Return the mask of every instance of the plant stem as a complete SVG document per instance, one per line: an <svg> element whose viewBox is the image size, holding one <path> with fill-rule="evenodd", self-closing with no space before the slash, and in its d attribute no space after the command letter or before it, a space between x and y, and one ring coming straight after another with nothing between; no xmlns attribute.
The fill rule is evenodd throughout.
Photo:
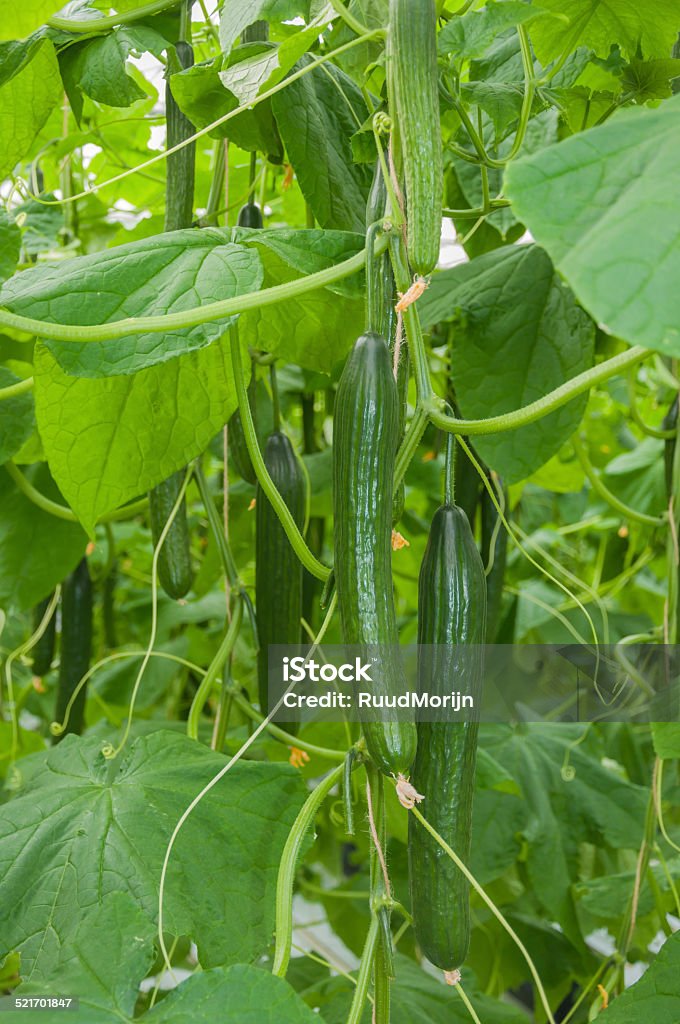
<svg viewBox="0 0 680 1024"><path fill-rule="evenodd" d="M419 402L430 402L433 394L427 357L418 314L416 308L416 303L412 303L403 312L404 324L412 363L413 363L417 397ZM407 292L411 284L403 237L395 232L389 236L389 248L397 290L403 294Z"/></svg>
<svg viewBox="0 0 680 1024"><path fill-rule="evenodd" d="M352 1002L346 1024L360 1024L368 993L369 985L379 937L379 924L377 915L372 914L368 932L363 949Z"/></svg>
<svg viewBox="0 0 680 1024"><path fill-rule="evenodd" d="M579 437L576 433L572 438L572 442L575 452L587 478L595 491L602 499L625 518L647 525L658 526L665 521L663 517L653 516L638 511L625 504L606 486L591 463L586 450Z"/></svg>
<svg viewBox="0 0 680 1024"><path fill-rule="evenodd" d="M178 0L152 0L152 2L126 12L92 19L75 20L54 16L48 19L47 24L52 28L78 34L90 34L108 31L111 28L119 25L128 24L161 12L165 10L178 5Z"/></svg>
<svg viewBox="0 0 680 1024"><path fill-rule="evenodd" d="M359 36L365 35L369 32L368 28L356 19L341 0L331 0L331 6L348 26L353 31Z"/></svg>
<svg viewBox="0 0 680 1024"><path fill-rule="evenodd" d="M70 522L79 523L79 519L71 509L49 499L35 488L18 468L11 459L4 464L4 468L22 493L38 507L60 519ZM149 498L145 497L105 515L99 519L97 523L103 523L124 520L133 516L147 508Z"/></svg>
<svg viewBox="0 0 680 1024"><path fill-rule="evenodd" d="M394 476L394 487L395 491L401 483L404 477L428 423L428 414L421 405L418 405L406 431L396 458Z"/></svg>
<svg viewBox="0 0 680 1024"><path fill-rule="evenodd" d="M330 574L330 569L322 564L313 554L307 545L293 517L271 478L261 454L244 383L239 339L237 327L233 326L231 330L231 348L234 379L245 440L254 470L265 497L271 503L292 546L303 565L311 574L324 582Z"/></svg>
<svg viewBox="0 0 680 1024"><path fill-rule="evenodd" d="M365 263L366 250L362 249L359 253L340 263L304 277L265 289L217 301L183 311L146 317L132 317L104 324L87 326L54 324L16 314L0 308L0 324L24 331L49 340L83 342L105 341L143 332L157 333L192 327L230 317L237 313L245 312L290 299L341 280L362 269ZM376 241L376 251L383 251L388 244L385 236Z"/></svg>
<svg viewBox="0 0 680 1024"><path fill-rule="evenodd" d="M237 597L232 618L224 637L207 671L200 684L192 702L187 721L187 736L197 741L200 718L203 709L218 674L221 670L234 647L241 625L243 614L243 601Z"/></svg>
<svg viewBox="0 0 680 1024"><path fill-rule="evenodd" d="M344 764L347 755L342 751L321 747L305 741L300 737L292 735L270 722L265 728L272 736L288 746L294 746L313 755ZM249 718L258 725L263 721L263 717L240 692L233 690L231 692L235 705Z"/></svg>
<svg viewBox="0 0 680 1024"><path fill-rule="evenodd" d="M457 419L447 415L436 406L431 404L428 411L431 422L441 429L462 435L485 435L513 430L534 422L565 405L574 398L602 382L641 362L649 356L649 351L639 346L635 346L574 377L538 400L511 412L481 420L471 420Z"/></svg>
<svg viewBox="0 0 680 1024"><path fill-rule="evenodd" d="M32 390L34 386L34 378L30 377L26 379L0 389L0 401L6 400L28 392Z"/></svg>
<svg viewBox="0 0 680 1024"><path fill-rule="evenodd" d="M275 976L285 977L290 958L293 926L292 908L294 883L298 857L304 840L317 812L327 796L342 776L344 767L341 763L329 773L307 798L292 827L283 850L278 870L276 898L276 935L274 957L272 972Z"/></svg>

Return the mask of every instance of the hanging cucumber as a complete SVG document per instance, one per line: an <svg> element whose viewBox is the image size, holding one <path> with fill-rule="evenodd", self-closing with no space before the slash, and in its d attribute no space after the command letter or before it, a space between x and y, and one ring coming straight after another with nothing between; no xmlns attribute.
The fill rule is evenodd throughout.
<svg viewBox="0 0 680 1024"><path fill-rule="evenodd" d="M162 587L169 597L176 599L184 597L190 589L193 581L189 533L185 503L183 499L158 557L158 575ZM192 226L195 162L195 143L191 142L167 158L165 231L172 231ZM153 545L157 545L184 479L185 471L181 469L149 492L149 506ZM195 128L179 108L172 94L170 80L166 84L165 93L168 149L194 135ZM179 41L175 48L180 65L185 69L193 65L193 49L187 42Z"/></svg>
<svg viewBox="0 0 680 1024"><path fill-rule="evenodd" d="M260 708L263 714L268 713L268 646L274 644L299 645L301 638L302 590L302 566L270 502L258 486L256 504L256 609L259 644L258 661L258 681ZM268 439L263 454L265 465L274 483L299 527L304 525L306 492L303 472L290 440L282 431L275 429Z"/></svg>
<svg viewBox="0 0 680 1024"><path fill-rule="evenodd" d="M319 451L316 434L315 393L301 393L300 400L301 404L304 454L310 454ZM309 572L303 571L303 618L313 629L316 624L316 614L320 609L320 600L323 589L321 582ZM321 516L310 516L307 528L306 540L310 549L317 558L322 558L326 524L325 518Z"/></svg>
<svg viewBox="0 0 680 1024"><path fill-rule="evenodd" d="M255 485L257 480L245 439L240 413L237 409L231 417L228 423L227 437L228 451L238 474L246 482ZM257 408L256 394L257 388L257 381L254 366L248 388L248 399L254 421L256 424Z"/></svg>
<svg viewBox="0 0 680 1024"><path fill-rule="evenodd" d="M420 571L418 598L418 642L420 647L418 673L421 692L445 694L465 680L465 690L477 698L482 679L482 650L477 646L485 643L486 625L486 585L482 563L465 512L448 502L435 513ZM478 724L477 720L451 721L443 710L441 719L418 724L418 749L411 781L424 798L422 807L427 820L467 864L470 856L470 839ZM416 819L410 817L408 847L412 908L416 940L429 961L446 972L456 969L466 958L470 933L468 881Z"/></svg>
<svg viewBox="0 0 680 1024"><path fill-rule="evenodd" d="M486 642L490 644L495 643L500 622L506 564L507 559L508 533L486 488L483 488L481 500L481 553L485 571L489 564L493 543L493 560L491 569L486 576L487 606L487 621ZM504 504L507 510L507 491L503 489ZM489 474L489 480L493 483Z"/></svg>
<svg viewBox="0 0 680 1024"><path fill-rule="evenodd" d="M254 228L259 229L263 228L263 220L260 208L254 202L250 202L243 206L239 213L237 223L239 227Z"/></svg>
<svg viewBox="0 0 680 1024"><path fill-rule="evenodd" d="M54 656L56 628L56 613L53 613L42 635L33 647L31 653L33 659L32 670L35 676L42 677L50 670ZM33 632L37 630L42 622L54 595L50 595L34 607L33 615Z"/></svg>
<svg viewBox="0 0 680 1024"><path fill-rule="evenodd" d="M93 589L86 558L83 558L63 584L61 596L61 618L60 661L55 712L55 721L61 723L65 716L69 702L78 684L90 667L92 638ZM87 686L81 689L70 710L69 717L64 733L54 738L55 744L66 733L82 734Z"/></svg>
<svg viewBox="0 0 680 1024"><path fill-rule="evenodd" d="M391 561L391 528L395 447L394 441L399 425L398 395L387 344L379 334L368 332L359 338L349 356L340 381L335 404L333 453L334 471L334 537L336 585L345 643L370 648L379 645L380 660L373 673L372 692L388 696L403 692L403 668L398 648L399 641L393 592ZM381 770L388 774L407 773L415 755L416 733L414 722L383 722L375 720L363 724L368 751Z"/></svg>
<svg viewBox="0 0 680 1024"><path fill-rule="evenodd" d="M427 276L435 268L439 255L442 215L443 175L438 83L436 28L436 6L434 0L390 0L387 54L388 91L392 116L395 120L404 180L407 211L407 246L409 261L414 273Z"/></svg>

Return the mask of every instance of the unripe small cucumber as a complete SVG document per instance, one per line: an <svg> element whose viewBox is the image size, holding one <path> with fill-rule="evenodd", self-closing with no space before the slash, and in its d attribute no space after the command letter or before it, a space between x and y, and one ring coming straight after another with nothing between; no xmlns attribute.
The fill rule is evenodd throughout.
<svg viewBox="0 0 680 1024"><path fill-rule="evenodd" d="M159 553L158 562L158 573L160 584L167 595L175 600L185 596L191 588L193 581L193 572L191 560L190 537L187 519L185 498L182 500ZM151 529L154 547L156 547L179 494L185 478L185 471L179 471L157 486L149 494L149 505Z"/></svg>
<svg viewBox="0 0 680 1024"><path fill-rule="evenodd" d="M61 620L60 661L55 712L55 721L61 723L64 718L69 701L76 687L90 667L92 638L93 589L86 557L83 558L76 568L64 582L61 595ZM81 734L83 727L87 686L81 689L72 706L64 735L68 733ZM54 738L55 744L62 737Z"/></svg>

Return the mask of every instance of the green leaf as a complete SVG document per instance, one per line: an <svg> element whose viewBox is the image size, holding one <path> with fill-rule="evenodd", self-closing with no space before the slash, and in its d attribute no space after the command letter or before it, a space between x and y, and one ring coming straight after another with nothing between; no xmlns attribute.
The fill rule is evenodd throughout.
<svg viewBox="0 0 680 1024"><path fill-rule="evenodd" d="M680 970L680 935L676 934L667 939L654 961L644 974L640 980L611 1002L606 1012L607 1024L647 1024L650 1020L657 1024L675 1024L680 1018L680 992L677 981Z"/></svg>
<svg viewBox="0 0 680 1024"><path fill-rule="evenodd" d="M489 727L483 732L486 749L505 767L519 784L530 812L530 820L524 831L526 850L524 857L528 883L534 897L552 919L558 921L572 943L579 945L582 941L575 914L571 884L581 876L580 852L583 843L593 843L599 849L637 849L642 837L647 794L643 787L635 786L602 765L582 743L584 726L550 723L533 725L517 731L500 726ZM566 763L574 770L573 780L567 782L561 772Z"/></svg>
<svg viewBox="0 0 680 1024"><path fill-rule="evenodd" d="M299 17L309 20L310 0L223 0L220 15L220 44L224 53L228 53L235 42L245 29L258 20L287 21Z"/></svg>
<svg viewBox="0 0 680 1024"><path fill-rule="evenodd" d="M127 891L112 891L98 904L84 912L75 934L68 943L59 948L46 976L23 984L17 992L23 996L52 994L56 991L78 993L81 1014L87 1013L87 1024L116 1024L141 1020L150 1024L183 1024L190 1019L193 1024L212 1024L218 1018L228 1024L314 1024L318 1019L286 982L266 971L244 964L198 972L169 993L152 1009L140 1017L135 1012L140 983L151 968L154 958L153 941L156 935L152 923ZM64 1011L42 1011L43 1020L59 1024Z"/></svg>
<svg viewBox="0 0 680 1024"><path fill-rule="evenodd" d="M35 394L37 422L49 465L65 497L90 534L99 518L166 479L203 451L235 410L236 400L227 340L132 375L94 379L67 376L45 345L35 346Z"/></svg>
<svg viewBox="0 0 680 1024"><path fill-rule="evenodd" d="M228 236L218 231L191 229L167 233L67 261L42 265L17 275L0 291L0 301L13 311L52 322L82 325L110 322L127 317L149 316L179 311L259 289L262 283L262 267L255 251L228 241ZM91 378L130 374L208 345L220 338L235 316L216 323L201 324L193 329L130 335L111 342L75 343L47 342L47 346L67 373Z"/></svg>
<svg viewBox="0 0 680 1024"><path fill-rule="evenodd" d="M670 59L645 61L633 59L625 68L621 76L621 88L624 93L629 94L639 103L644 103L650 100L668 98L673 95L671 81L680 77L680 59Z"/></svg>
<svg viewBox="0 0 680 1024"><path fill-rule="evenodd" d="M37 135L44 125L53 109L62 100L63 90L58 64L53 45L49 40L43 39L33 51L30 58L13 77L0 87L0 136L4 140L0 160L0 178L4 178L28 154Z"/></svg>
<svg viewBox="0 0 680 1024"><path fill-rule="evenodd" d="M457 400L464 418L484 418L508 412L534 401L593 364L594 327L555 272L546 253L536 246L512 246L499 249L435 276L422 299L421 311L425 325L449 320L454 322L452 360ZM509 482L516 482L530 475L555 454L580 422L588 399L579 398L537 423L509 433L476 438L475 445L483 459Z"/></svg>
<svg viewBox="0 0 680 1024"><path fill-rule="evenodd" d="M669 759L680 758L680 724L673 722L652 722L651 726L654 749L658 757L664 759Z"/></svg>
<svg viewBox="0 0 680 1024"><path fill-rule="evenodd" d="M461 94L466 103L479 106L491 119L497 134L508 128L517 118L521 110L523 99L523 91L521 86L508 83L488 83L481 81L472 81L461 86Z"/></svg>
<svg viewBox="0 0 680 1024"><path fill-rule="evenodd" d="M64 6L62 0L23 0L19 2L15 0L0 0L0 40L22 39L44 24L49 18Z"/></svg>
<svg viewBox="0 0 680 1024"><path fill-rule="evenodd" d="M238 98L225 86L222 76L222 58L216 58L172 75L171 80L172 93L181 109L198 129L202 129L239 107ZM239 147L248 151L265 153L279 162L282 156L282 146L273 116L270 101L262 101L253 110L247 110L209 132L212 137L230 139ZM240 49L231 55L230 60L238 56Z"/></svg>
<svg viewBox="0 0 680 1024"><path fill-rule="evenodd" d="M506 0L506 2L490 4L481 11L470 11L462 17L452 18L438 35L438 50L441 55L451 55L456 62L482 57L497 37L508 29L534 20L547 13L539 7L530 6L517 0Z"/></svg>
<svg viewBox="0 0 680 1024"><path fill-rule="evenodd" d="M60 59L65 83L74 107L79 120L83 102L74 97L75 90L98 102L114 107L128 107L146 95L127 71L128 58L133 55L138 56L148 51L159 57L169 44L157 31L144 25L121 26L106 35L68 47Z"/></svg>
<svg viewBox="0 0 680 1024"><path fill-rule="evenodd" d="M365 209L371 181L371 170L363 164L355 164L352 159L351 137L365 122L368 111L361 92L348 76L331 64L316 69L291 84L273 97L272 104L279 130L302 192L320 226L362 232L365 228ZM300 66L307 66L311 58L303 58Z"/></svg>
<svg viewBox="0 0 680 1024"><path fill-rule="evenodd" d="M14 219L10 220L5 209L0 206L0 283L13 275L19 259L21 243L21 232Z"/></svg>
<svg viewBox="0 0 680 1024"><path fill-rule="evenodd" d="M0 508L0 607L27 610L49 595L57 584L73 570L83 556L88 539L80 526L55 517L39 508L19 491L4 469L0 469L0 485L3 499ZM25 473L30 483L50 499L60 501L61 497L44 463L26 469Z"/></svg>
<svg viewBox="0 0 680 1024"><path fill-rule="evenodd" d="M541 0L542 7L555 13L560 18L543 19L534 26L531 37L538 59L545 65L562 54L567 46L571 51L578 46L589 46L599 57L608 57L611 45L617 43L628 57L636 57L639 46L645 58L668 58L678 33L677 8L675 0L647 0L643 6L635 0Z"/></svg>
<svg viewBox="0 0 680 1024"><path fill-rule="evenodd" d="M680 181L680 98L675 97L654 110L634 107L613 117L610 121L510 165L506 173L506 191L519 217L525 222L540 245L544 247L585 308L610 333L637 344L672 355L680 355L680 335L674 289L680 274L680 227L670 212Z"/></svg>
<svg viewBox="0 0 680 1024"><path fill-rule="evenodd" d="M1 859L6 905L0 945L22 953L22 974L35 982L49 979L59 947L68 946L85 911L114 892L129 893L150 921L156 924L160 872L171 832L188 805L228 760L190 739L169 731L157 731L133 741L115 764L103 759L100 739L67 737L46 755L34 755L30 778L18 796L0 810ZM202 967L255 960L268 948L273 930L275 882L282 846L305 794L299 773L286 765L244 761L237 763L193 811L178 836L169 864L164 901L164 927L171 933L194 937Z"/></svg>
<svg viewBox="0 0 680 1024"><path fill-rule="evenodd" d="M30 436L34 428L35 422L33 397L30 392L17 395L10 398L0 400L0 466L15 455ZM0 390L18 383L20 379L4 367L0 366Z"/></svg>

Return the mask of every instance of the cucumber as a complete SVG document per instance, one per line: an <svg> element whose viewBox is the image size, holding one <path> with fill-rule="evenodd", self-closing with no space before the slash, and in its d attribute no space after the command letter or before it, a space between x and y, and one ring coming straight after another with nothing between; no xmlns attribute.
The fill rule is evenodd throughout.
<svg viewBox="0 0 680 1024"><path fill-rule="evenodd" d="M345 366L336 395L333 442L335 580L345 643L366 648L375 655L375 645L380 645L380 661L372 671L374 693L390 697L404 691L404 674L399 649L391 565L391 529L395 443L399 422L398 395L387 344L379 334L369 332L358 338ZM416 731L414 722L382 722L377 720L362 723L368 752L380 769L387 774L407 773L415 755Z"/></svg>
<svg viewBox="0 0 680 1024"><path fill-rule="evenodd" d="M93 589L86 558L83 558L63 584L61 598L61 620L60 661L55 712L55 721L62 722L70 699L76 687L90 667L92 643ZM82 734L87 686L80 691L72 706L65 732L53 738L55 743L68 733Z"/></svg>
<svg viewBox="0 0 680 1024"><path fill-rule="evenodd" d="M245 482L255 485L257 480L248 449L239 410L237 409L233 414L228 422L227 438L228 452L239 475ZM256 425L257 407L256 396L257 382L254 368L248 387L248 400L254 421Z"/></svg>
<svg viewBox="0 0 680 1024"><path fill-rule="evenodd" d="M463 653L461 645L484 645L486 630L486 585L483 567L466 514L453 504L445 504L438 509L433 519L419 577L418 608L418 640L420 647L418 669L420 691L445 694L458 686L463 666L466 691L477 697L482 678L482 649L477 646ZM471 822L478 729L478 720L451 721L449 711L443 709L440 720L418 723L418 751L411 778L414 786L424 798L422 806L426 819L465 863L469 863ZM416 940L426 957L444 972L457 969L467 956L470 934L469 885L462 873L412 815L409 821L408 853L412 910Z"/></svg>
<svg viewBox="0 0 680 1024"><path fill-rule="evenodd" d="M56 611L52 616L43 634L33 647L31 652L33 660L32 665L32 671L35 676L42 677L50 670L54 656L56 628ZM53 593L35 606L33 613L33 632L37 630L40 625L53 598Z"/></svg>
<svg viewBox="0 0 680 1024"><path fill-rule="evenodd" d="M269 712L268 689L268 646L274 644L297 645L301 640L301 625L303 572L302 565L290 543L276 514L266 496L258 486L256 505L256 608L259 643L258 662L258 684L260 707L263 714ZM276 429L268 438L263 454L265 465L274 483L299 527L304 527L306 492L305 480L301 466L290 441L282 431Z"/></svg>
<svg viewBox="0 0 680 1024"><path fill-rule="evenodd" d="M175 599L183 598L190 590L193 580L189 532L186 513L186 504L183 500L170 528L158 558L158 573L161 586L168 596ZM167 158L165 231L173 231L192 226L195 167L195 143L192 142ZM185 471L181 469L149 492L149 506L153 542L156 546L184 479ZM167 134L167 146L171 148L194 134L195 128L177 105L168 79L165 91ZM193 66L193 49L187 42L179 41L175 47L180 66L185 69Z"/></svg>
<svg viewBox="0 0 680 1024"><path fill-rule="evenodd" d="M495 541L492 567L486 578L487 606L487 620L486 643L495 644L500 620L507 555L508 533L501 521ZM491 555L491 546L496 525L499 521L498 512L485 487L481 499L481 551L483 564L486 571ZM505 508L507 508L507 492L504 488Z"/></svg>
<svg viewBox="0 0 680 1024"><path fill-rule="evenodd" d="M316 427L315 392L303 392L300 397L302 418L303 448L305 454L311 454L320 450L317 442ZM305 620L313 629L321 624L317 620L323 588L321 581L308 572L303 570L303 592L302 613ZM306 540L310 549L317 558L322 558L326 525L326 519L321 516L311 516L307 528Z"/></svg>
<svg viewBox="0 0 680 1024"><path fill-rule="evenodd" d="M243 206L239 213L237 223L241 227L252 228L263 229L263 220L260 208L254 203L248 203Z"/></svg>
<svg viewBox="0 0 680 1024"><path fill-rule="evenodd" d="M390 111L396 124L404 180L407 211L407 248L409 261L414 272L420 275L429 275L435 267L439 256L442 216L443 174L438 82L435 0L390 0L387 52L388 93L390 98Z"/></svg>
<svg viewBox="0 0 680 1024"><path fill-rule="evenodd" d="M189 531L186 512L186 503L184 497L159 553L158 562L158 575L160 584L167 595L175 600L185 596L191 588L193 581ZM186 474L182 469L153 489L149 494L150 523L154 548L158 543L162 532L179 494Z"/></svg>

